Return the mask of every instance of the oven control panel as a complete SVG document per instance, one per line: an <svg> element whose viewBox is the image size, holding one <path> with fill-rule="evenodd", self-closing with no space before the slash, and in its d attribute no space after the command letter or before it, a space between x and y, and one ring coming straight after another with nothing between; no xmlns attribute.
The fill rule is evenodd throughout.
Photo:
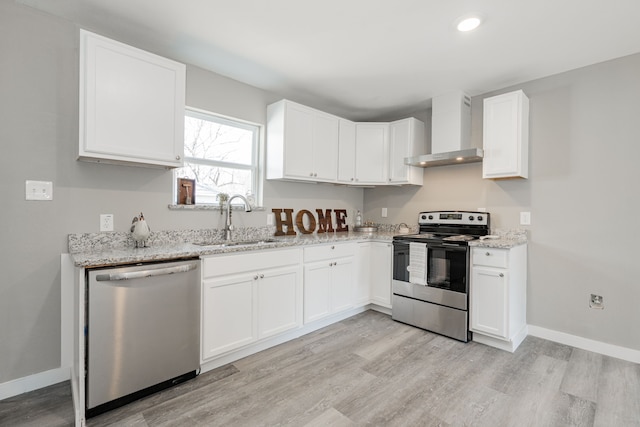
<svg viewBox="0 0 640 427"><path fill-rule="evenodd" d="M420 212L418 221L419 225L482 225L486 226L488 223L489 214L485 212L459 211L433 211L429 212Z"/></svg>

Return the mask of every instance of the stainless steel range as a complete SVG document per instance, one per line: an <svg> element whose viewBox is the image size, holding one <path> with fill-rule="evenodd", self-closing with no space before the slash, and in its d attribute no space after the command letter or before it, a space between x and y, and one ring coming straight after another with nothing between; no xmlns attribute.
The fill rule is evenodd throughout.
<svg viewBox="0 0 640 427"><path fill-rule="evenodd" d="M435 211L419 213L419 234L395 236L393 240L394 252L392 290L393 288L392 319L466 342L472 338L468 326L470 252L468 242L489 233L490 214L485 212L455 211Z"/></svg>

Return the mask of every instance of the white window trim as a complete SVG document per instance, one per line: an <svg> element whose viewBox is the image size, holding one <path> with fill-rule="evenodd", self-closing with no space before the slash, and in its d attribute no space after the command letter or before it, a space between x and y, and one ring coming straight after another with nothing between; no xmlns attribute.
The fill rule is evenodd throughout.
<svg viewBox="0 0 640 427"><path fill-rule="evenodd" d="M252 162L252 165L239 164L230 162L224 162L184 156L184 162L189 162L203 164L213 166L220 166L248 170L254 170L253 181L254 194L256 206L256 210L261 210L263 205L263 195L264 169L262 165L264 161L264 140L265 134L264 125L257 123L200 109L193 107L185 107L185 116L191 115L191 117L200 118L207 120L212 116L222 120L223 121L228 121L231 126L246 125L246 129L251 130L256 129ZM211 210L220 209L219 204L210 204L180 205L176 204L176 197L178 192L176 175L173 171L173 179L172 200L168 207L173 210Z"/></svg>

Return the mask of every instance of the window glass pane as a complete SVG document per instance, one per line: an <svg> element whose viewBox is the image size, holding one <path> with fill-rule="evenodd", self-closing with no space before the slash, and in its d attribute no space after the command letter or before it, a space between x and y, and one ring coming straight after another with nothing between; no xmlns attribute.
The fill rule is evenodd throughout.
<svg viewBox="0 0 640 427"><path fill-rule="evenodd" d="M185 116L185 156L247 165L251 165L253 160L253 144L254 132L255 131L199 118L188 116Z"/></svg>
<svg viewBox="0 0 640 427"><path fill-rule="evenodd" d="M177 170L176 176L185 178L196 179L196 184L195 199L197 204L218 204L216 197L219 193L226 193L230 195L237 194L245 195L252 190L252 172L249 170L245 170L188 163L185 162L185 166ZM234 204L242 204L242 200L237 199L232 202Z"/></svg>

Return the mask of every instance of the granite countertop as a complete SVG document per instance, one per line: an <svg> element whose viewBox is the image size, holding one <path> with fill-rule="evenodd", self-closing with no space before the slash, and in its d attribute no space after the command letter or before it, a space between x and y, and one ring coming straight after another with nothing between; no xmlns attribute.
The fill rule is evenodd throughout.
<svg viewBox="0 0 640 427"><path fill-rule="evenodd" d="M527 244L528 239L525 230L517 229L515 230L492 230L491 236L496 236L496 238L486 238L469 242L469 246L474 247L495 248L508 249L520 245Z"/></svg>
<svg viewBox="0 0 640 427"><path fill-rule="evenodd" d="M382 231L375 233L367 233L347 232L275 237L266 233L245 232L233 241L245 241L268 240L267 242L247 245L222 246L226 242L214 231L201 233L190 231L188 232L171 232L166 236L157 236L149 241L148 247L135 248L132 241L128 241L129 236L124 233L114 233L110 236L105 236L105 233L95 234L69 235L69 242L70 252L76 266L88 268L110 266L143 262L183 259L211 255L244 252L291 247L352 241L374 241L391 242L394 235L399 233L392 231ZM198 245L193 242L210 242L210 245Z"/></svg>

